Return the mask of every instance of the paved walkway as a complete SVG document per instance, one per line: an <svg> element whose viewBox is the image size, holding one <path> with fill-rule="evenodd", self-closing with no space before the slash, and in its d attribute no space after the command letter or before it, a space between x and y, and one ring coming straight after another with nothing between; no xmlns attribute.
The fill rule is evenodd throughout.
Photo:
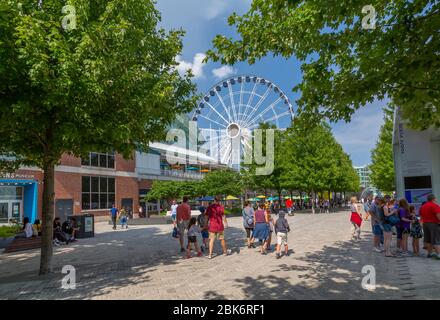
<svg viewBox="0 0 440 320"><path fill-rule="evenodd" d="M54 273L43 277L37 276L39 263L39 251L0 255L0 299L246 299L399 299L403 298L440 299L440 261L423 258L387 258L371 250L371 228L369 222L363 225L362 241L355 242L350 240L349 212L341 212L329 214L300 214L288 218L292 228L289 238L289 246L295 251L290 256L277 260L273 253L263 257L254 249L249 249L244 245L245 237L240 218L231 218L226 234L229 247L234 251L230 257L218 256L211 260L200 258L185 259L178 252L178 244L170 235L171 225L149 226L133 226L127 230L113 231L107 223L97 223L95 238L81 240L76 244L56 248L53 259ZM61 268L65 265L72 265L76 268L77 288L66 290L61 288L62 273ZM376 268L376 291L369 291L362 288L361 281L364 276L362 269L367 264ZM217 243L217 253L221 249Z"/></svg>

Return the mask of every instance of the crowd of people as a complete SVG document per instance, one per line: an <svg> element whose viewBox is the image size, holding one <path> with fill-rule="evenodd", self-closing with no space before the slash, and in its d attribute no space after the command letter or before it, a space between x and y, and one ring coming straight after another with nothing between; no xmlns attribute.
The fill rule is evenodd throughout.
<svg viewBox="0 0 440 320"><path fill-rule="evenodd" d="M384 196L369 197L361 202L355 197L351 197L351 212L350 221L353 227L352 232L352 236L354 240L359 240L361 233L361 226L363 222L370 220L373 234L373 251L380 253L384 253L385 257L408 256L420 256L420 239L423 239L423 249L427 251L427 257L440 260L440 207L437 203L434 195L430 194L420 208L418 214L415 207L409 204L406 199L397 200L388 195ZM394 234L396 237L396 251L392 251L391 246ZM408 242L411 237L412 251L408 250Z"/></svg>
<svg viewBox="0 0 440 320"><path fill-rule="evenodd" d="M191 258L191 251L194 250L199 258L202 256L204 251L208 250L208 258L212 259L215 240L219 240L221 244L223 255L231 255L231 250L227 249L224 231L228 224L224 208L220 201L220 196L216 196L213 203L208 205L206 202L202 202L199 208L200 214L196 217L191 217L191 208L188 203L188 197L183 197L182 203L178 204L173 200L171 207L171 215L173 222L173 237L179 239L181 253L186 253L186 258ZM285 255L289 254L287 242L287 235L290 231L290 227L285 217L286 212L280 209L278 202L260 202L255 209L250 202L246 201L242 212L243 224L246 234L246 243L248 248L255 248L255 242L259 241L260 253L265 255L272 249L271 244L274 232L276 236L276 257L281 259L281 250L283 246ZM272 216L273 212L279 216L275 222ZM198 238L203 239L199 245ZM187 241L185 247L185 232Z"/></svg>
<svg viewBox="0 0 440 320"><path fill-rule="evenodd" d="M75 217L70 217L62 223L60 218L56 217L53 222L53 244L56 246L60 246L64 244L68 244L72 242L77 242L76 235L78 228L77 223Z"/></svg>

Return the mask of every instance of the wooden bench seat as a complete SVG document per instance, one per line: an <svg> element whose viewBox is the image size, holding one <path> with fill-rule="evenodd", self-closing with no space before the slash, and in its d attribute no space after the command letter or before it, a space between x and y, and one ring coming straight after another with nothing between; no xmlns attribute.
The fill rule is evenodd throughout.
<svg viewBox="0 0 440 320"><path fill-rule="evenodd" d="M5 249L3 253L8 253L22 251L34 249L41 248L41 237L33 237L29 238L24 238L14 239L12 243L6 248Z"/></svg>

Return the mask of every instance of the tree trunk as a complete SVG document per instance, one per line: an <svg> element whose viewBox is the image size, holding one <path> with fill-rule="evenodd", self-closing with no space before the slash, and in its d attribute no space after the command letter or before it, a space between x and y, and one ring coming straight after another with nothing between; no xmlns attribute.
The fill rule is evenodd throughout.
<svg viewBox="0 0 440 320"><path fill-rule="evenodd" d="M43 164L44 176L43 201L42 206L42 229L41 250L40 269L39 274L43 275L48 273L52 271L51 264L53 251L53 247L52 243L53 239L53 231L54 209L54 198L55 194L54 190L55 178L55 166L52 162Z"/></svg>
<svg viewBox="0 0 440 320"><path fill-rule="evenodd" d="M315 214L315 193L313 192L311 193L312 207L312 214Z"/></svg>

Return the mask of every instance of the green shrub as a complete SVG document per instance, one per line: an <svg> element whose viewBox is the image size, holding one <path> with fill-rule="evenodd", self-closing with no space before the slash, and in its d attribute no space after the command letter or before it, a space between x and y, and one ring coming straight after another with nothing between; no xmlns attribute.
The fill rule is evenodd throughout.
<svg viewBox="0 0 440 320"><path fill-rule="evenodd" d="M17 225L15 226L1 226L0 229L0 238L7 238L13 236L18 232L20 231L20 227Z"/></svg>

